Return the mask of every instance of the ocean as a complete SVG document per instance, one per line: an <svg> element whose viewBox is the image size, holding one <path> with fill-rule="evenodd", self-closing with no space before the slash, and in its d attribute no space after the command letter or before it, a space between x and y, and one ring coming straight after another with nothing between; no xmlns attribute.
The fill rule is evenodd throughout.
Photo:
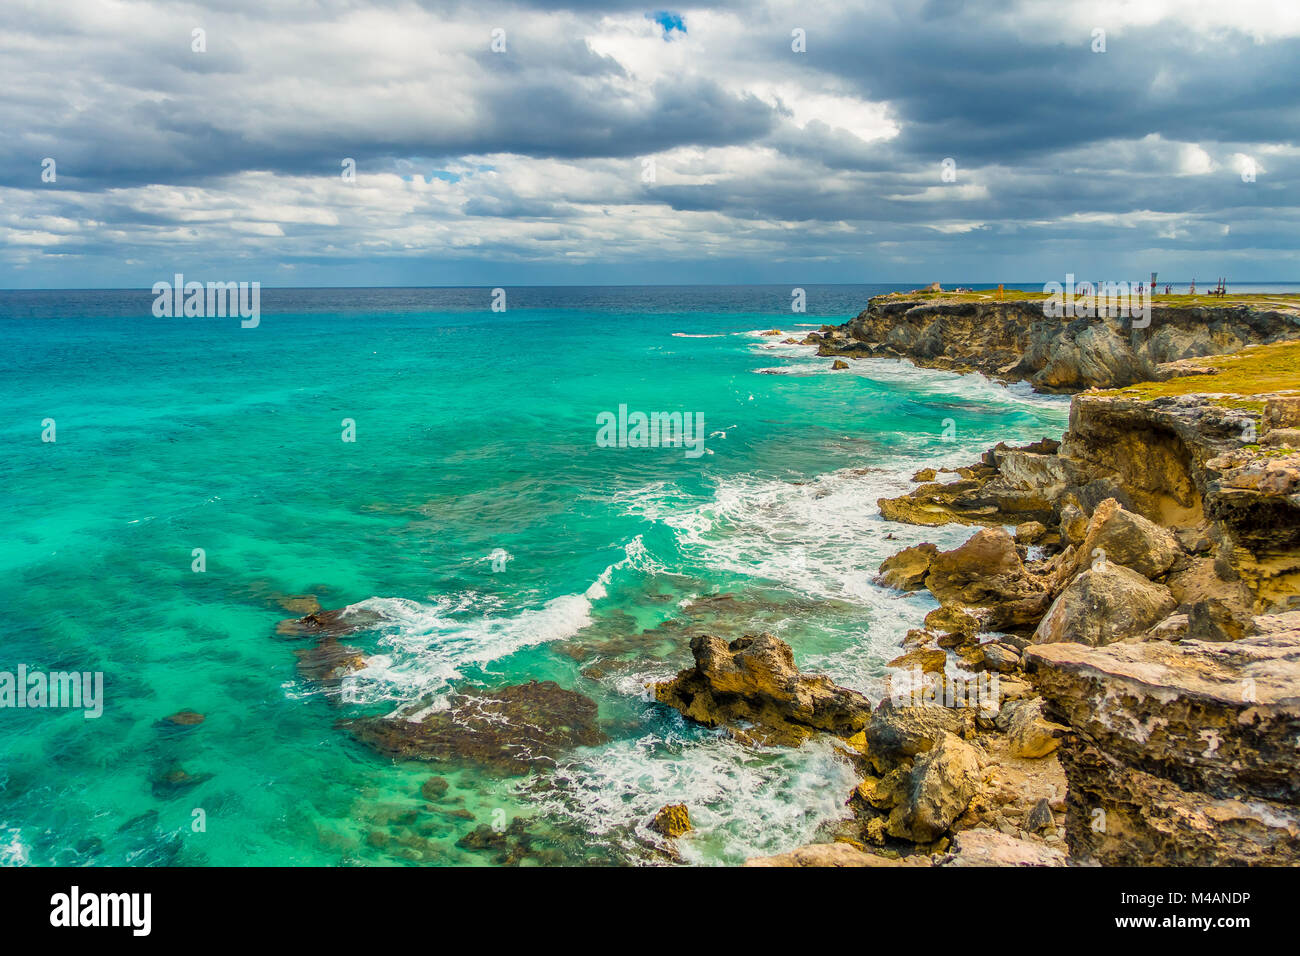
<svg viewBox="0 0 1300 956"><path fill-rule="evenodd" d="M892 286L806 286L807 312L792 313L789 287L509 288L498 312L490 289L263 289L257 328L233 318L154 318L146 291L0 292L0 475L6 502L0 546L1 670L103 672L103 716L88 720L79 709L0 709L0 863L41 865L415 865L732 863L797 847L842 815L856 776L828 743L795 749L746 747L654 703L645 686L688 665L690 635L771 632L792 645L799 666L880 699L886 664L933 603L871 583L881 559L923 539L952 548L970 529L888 525L877 515L876 498L905 491L918 467L969 464L989 445L1061 435L1067 400L889 360L854 361L847 372L784 340L851 317ZM573 749L521 776L466 760L394 761L353 738L345 722L531 680L550 680L595 700L605 744ZM276 627L316 605L329 609L356 606L382 615L381 624L341 639L367 656L342 696L301 672L296 653L312 643ZM598 443L598 419L620 410L703 416L703 451ZM670 851L645 826L657 808L685 802L696 827ZM198 724L164 720L182 710L204 715Z"/></svg>

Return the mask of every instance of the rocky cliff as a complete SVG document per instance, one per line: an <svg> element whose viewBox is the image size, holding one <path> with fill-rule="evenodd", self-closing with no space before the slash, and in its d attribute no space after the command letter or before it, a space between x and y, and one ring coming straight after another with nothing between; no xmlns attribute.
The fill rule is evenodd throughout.
<svg viewBox="0 0 1300 956"><path fill-rule="evenodd" d="M1225 311L1168 325L1159 346L1147 338L1100 351L1091 347L1115 330L1080 328L1043 351L1068 359L1080 377L1159 374L1159 381L1074 396L1067 433L1017 448L999 444L965 468L917 471L910 493L879 501L882 517L923 526L958 523L975 527L968 541L946 552L927 542L909 547L880 564L878 583L905 592L924 589L938 603L890 663L890 694L877 705L825 679L798 674L788 647L768 634L725 641L700 635L691 643L696 665L653 689L657 700L748 742L798 745L815 734L832 739L859 771L860 782L845 802L852 814L813 845L754 865L800 866L989 865L1297 865L1300 855L1300 343L1287 341L1166 363L1177 352L1229 345L1245 334L1266 340L1278 330L1259 325L1260 311ZM1036 319L1015 302L961 313L969 361L1061 382L1062 364L1000 361L998 347L1035 356ZM870 313L916 307L876 301L857 321L864 337L902 327ZM919 317L914 331L942 322L947 344L954 328L947 306Z"/></svg>
<svg viewBox="0 0 1300 956"><path fill-rule="evenodd" d="M1147 328L1133 328L1130 318L1049 318L1045 313L1043 296L1004 301L969 296L894 296L873 297L867 309L840 327L810 335L805 343L818 345L818 354L841 357L882 357L908 359L920 366L982 373L1006 381L1028 380L1038 391L1073 392L1092 387L1112 388L1165 377L1165 364L1204 356L1230 353L1252 344L1263 344L1300 337L1300 313L1292 303L1260 301L1246 303L1153 305Z"/></svg>
<svg viewBox="0 0 1300 956"><path fill-rule="evenodd" d="M1206 361L1193 374L1124 390L1076 395L1064 438L1014 449L1000 444L949 482L924 481L907 495L879 502L883 515L927 526L951 521L986 526L956 550L913 548L882 564L882 583L926 587L941 605L925 622L962 667L988 668L1031 682L1044 726L1054 727L1055 755L1066 777L1065 830L1072 860L1117 865L1296 864L1300 860L1300 550L1300 345L1285 342Z"/></svg>

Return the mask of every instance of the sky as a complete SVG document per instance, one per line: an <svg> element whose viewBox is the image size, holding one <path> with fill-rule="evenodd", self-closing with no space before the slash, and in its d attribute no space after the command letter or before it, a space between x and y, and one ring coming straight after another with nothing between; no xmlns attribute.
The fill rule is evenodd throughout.
<svg viewBox="0 0 1300 956"><path fill-rule="evenodd" d="M445 3L405 0L233 0L208 6L162 0L6 0L0 7L0 288L147 287L180 271L189 279L303 286L1051 281L1069 273L1103 279L1300 280L1300 69L1300 4L1294 0L786 0L661 7L614 0Z"/></svg>

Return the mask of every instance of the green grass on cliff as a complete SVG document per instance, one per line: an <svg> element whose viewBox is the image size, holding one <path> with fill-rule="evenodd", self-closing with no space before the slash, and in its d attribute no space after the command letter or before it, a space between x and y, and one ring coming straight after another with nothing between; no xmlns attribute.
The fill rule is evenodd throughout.
<svg viewBox="0 0 1300 956"><path fill-rule="evenodd" d="M1265 310L1300 311L1300 293L1279 294L1229 294L1225 296L1174 294L1156 294L1152 300L1153 305L1168 308L1191 307L1211 307L1226 308L1244 306ZM996 290L982 290L958 293L950 292L898 292L873 297L873 301L922 301L934 303L949 302L1044 301L1049 297L1045 293L1007 289L999 301Z"/></svg>
<svg viewBox="0 0 1300 956"><path fill-rule="evenodd" d="M1245 396L1271 392L1300 391L1300 342L1285 342L1268 345L1249 346L1235 353L1189 360L1191 364L1218 370L1214 375L1200 374L1176 377L1164 381L1143 383L1111 392L1147 399L1170 395L1202 393ZM1225 399L1222 404L1243 407L1255 407L1260 404L1238 399Z"/></svg>

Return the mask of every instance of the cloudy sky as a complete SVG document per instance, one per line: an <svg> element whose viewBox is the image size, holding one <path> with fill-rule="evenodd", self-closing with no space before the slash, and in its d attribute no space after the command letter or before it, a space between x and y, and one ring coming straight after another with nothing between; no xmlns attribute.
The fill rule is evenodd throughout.
<svg viewBox="0 0 1300 956"><path fill-rule="evenodd" d="M253 280L269 285L471 285L627 283L1033 281L1080 276L1300 280L1300 4L1293 0L809 0L659 7L615 0L443 3L430 0L233 0L208 6L159 0L4 0L0 15L0 287L145 287L180 270L191 278Z"/></svg>

